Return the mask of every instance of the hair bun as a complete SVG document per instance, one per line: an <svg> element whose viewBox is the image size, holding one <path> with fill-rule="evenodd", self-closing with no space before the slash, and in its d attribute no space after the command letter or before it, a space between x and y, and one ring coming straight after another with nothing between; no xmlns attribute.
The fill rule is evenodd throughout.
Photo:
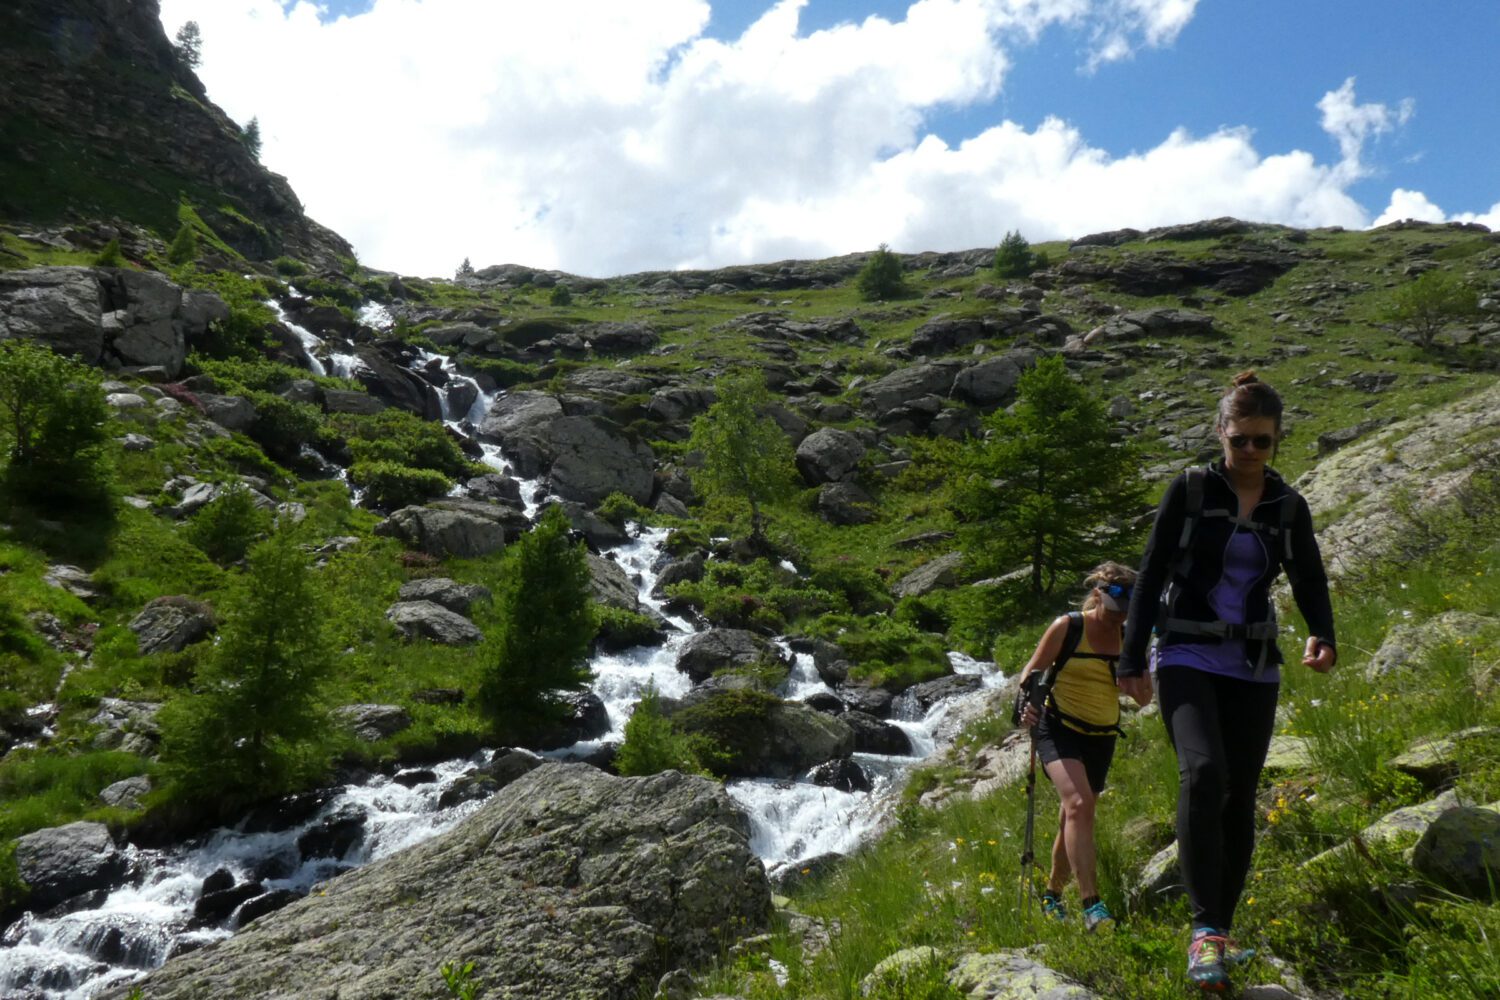
<svg viewBox="0 0 1500 1000"><path fill-rule="evenodd" d="M1260 382L1259 378L1254 370L1246 370L1235 375L1232 381L1232 386L1236 388L1247 385Z"/></svg>

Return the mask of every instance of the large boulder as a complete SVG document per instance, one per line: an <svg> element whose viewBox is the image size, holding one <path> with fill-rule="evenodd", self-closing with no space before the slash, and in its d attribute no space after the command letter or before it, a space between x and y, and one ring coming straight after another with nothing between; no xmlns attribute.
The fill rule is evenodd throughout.
<svg viewBox="0 0 1500 1000"><path fill-rule="evenodd" d="M127 872L127 860L117 847L104 823L76 822L64 826L39 830L18 838L15 848L16 873L30 888L27 904L34 911L43 911L80 894L117 885Z"/></svg>
<svg viewBox="0 0 1500 1000"><path fill-rule="evenodd" d="M1445 812L1433 821L1416 845L1412 861L1413 867L1427 878L1452 891L1471 898L1488 900L1500 895L1500 813L1493 808L1465 806Z"/></svg>
<svg viewBox="0 0 1500 1000"><path fill-rule="evenodd" d="M854 751L854 732L841 718L828 715L800 703L781 701L758 692L728 689L672 715L685 731L706 734L728 752L720 766L726 776L793 778L818 765L839 758L847 757Z"/></svg>
<svg viewBox="0 0 1500 1000"><path fill-rule="evenodd" d="M863 406L878 417L902 405L924 396L946 398L952 393L956 377L965 365L957 360L913 365L902 368L861 389L861 398Z"/></svg>
<svg viewBox="0 0 1500 1000"><path fill-rule="evenodd" d="M729 667L743 667L765 662L781 663L785 658L780 649L764 638L747 630L723 628L712 628L694 635L681 647L675 668L686 674L695 682L701 682L720 670Z"/></svg>
<svg viewBox="0 0 1500 1000"><path fill-rule="evenodd" d="M586 765L546 763L513 782L451 831L323 884L320 892L250 926L240 934L171 960L137 984L153 1000L187 1000L191 997L314 997L348 1000L434 995L435 967L441 962L475 963L474 981L485 996L605 998L638 995L671 969L713 961L731 938L766 929L772 906L763 866L750 849L748 822L717 783L671 771L644 778L617 779ZM103 995L120 1000L129 990L123 985Z"/></svg>
<svg viewBox="0 0 1500 1000"><path fill-rule="evenodd" d="M397 511L375 528L376 534L396 537L408 546L438 557L453 556L460 558L473 558L494 553L503 549L506 539L506 531L500 520L483 517L471 512L430 507L410 506Z"/></svg>
<svg viewBox="0 0 1500 1000"><path fill-rule="evenodd" d="M16 338L36 341L63 355L77 356L86 363L97 364L101 358L104 341L102 322L104 295L93 269L78 267L54 267L0 272L0 340Z"/></svg>
<svg viewBox="0 0 1500 1000"><path fill-rule="evenodd" d="M127 626L136 634L139 651L146 655L164 652L179 652L187 646L207 638L216 626L212 610L208 605L185 596L170 596L153 599Z"/></svg>
<svg viewBox="0 0 1500 1000"><path fill-rule="evenodd" d="M430 600L399 601L387 610L386 617L406 639L423 638L439 644L452 646L471 645L484 639L481 631L467 618Z"/></svg>
<svg viewBox="0 0 1500 1000"><path fill-rule="evenodd" d="M359 739L366 742L377 742L390 737L410 727L414 723L410 714L403 706L383 704L352 704L338 707L332 713Z"/></svg>
<svg viewBox="0 0 1500 1000"><path fill-rule="evenodd" d="M548 475L553 488L559 496L592 506L597 505L612 493L622 493L641 504L649 503L653 491L655 456L649 444L641 440L633 440L599 417L571 416L556 420L550 425L547 443L551 457Z"/></svg>
<svg viewBox="0 0 1500 1000"><path fill-rule="evenodd" d="M431 577L408 581L399 588L398 597L400 601L431 601L459 615L467 615L474 604L490 601L492 595L488 588L477 584L461 584L447 577Z"/></svg>
<svg viewBox="0 0 1500 1000"><path fill-rule="evenodd" d="M403 409L427 420L439 420L442 416L441 400L434 387L394 359L387 357L381 349L373 345L363 345L354 350L359 363L355 370L355 376L369 394L391 406Z"/></svg>
<svg viewBox="0 0 1500 1000"><path fill-rule="evenodd" d="M986 409L1007 405L1014 400L1020 375L1036 365L1037 353L1027 350L1016 350L1000 356L984 359L964 368L954 380L952 393L955 398Z"/></svg>
<svg viewBox="0 0 1500 1000"><path fill-rule="evenodd" d="M963 996L993 1000L1101 1000L1098 995L1039 962L1029 950L1009 949L991 953L969 953L960 957L947 976L947 982Z"/></svg>
<svg viewBox="0 0 1500 1000"><path fill-rule="evenodd" d="M963 552L954 552L930 560L904 576L893 588L894 595L898 598L923 596L935 590L950 588L957 584L959 572L964 562Z"/></svg>
<svg viewBox="0 0 1500 1000"><path fill-rule="evenodd" d="M807 436L796 448L796 464L805 481L812 485L847 481L854 476L867 449L861 438L847 431L826 427Z"/></svg>
<svg viewBox="0 0 1500 1000"><path fill-rule="evenodd" d="M520 391L505 395L494 402L479 429L481 437L509 445L513 437L528 435L543 435L550 424L563 416L562 405L555 396L543 392Z"/></svg>
<svg viewBox="0 0 1500 1000"><path fill-rule="evenodd" d="M1367 678L1374 680L1397 671L1420 669L1441 646L1458 641L1469 642L1486 630L1500 631L1500 619L1459 611L1447 611L1419 624L1397 624L1390 629L1378 650L1370 659L1365 668Z"/></svg>
<svg viewBox="0 0 1500 1000"><path fill-rule="evenodd" d="M940 700L977 691L983 686L983 679L977 674L952 674L947 676L913 685L900 694L893 702L891 711L895 718L907 720L918 720L924 717Z"/></svg>

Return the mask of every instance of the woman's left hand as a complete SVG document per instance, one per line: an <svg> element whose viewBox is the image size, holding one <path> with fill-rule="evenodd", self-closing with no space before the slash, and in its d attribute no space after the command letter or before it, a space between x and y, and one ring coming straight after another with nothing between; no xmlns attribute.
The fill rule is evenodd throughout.
<svg viewBox="0 0 1500 1000"><path fill-rule="evenodd" d="M1333 647L1320 641L1318 636L1310 636L1307 641L1305 653L1301 663L1319 673L1328 673L1334 668L1336 661L1336 654Z"/></svg>

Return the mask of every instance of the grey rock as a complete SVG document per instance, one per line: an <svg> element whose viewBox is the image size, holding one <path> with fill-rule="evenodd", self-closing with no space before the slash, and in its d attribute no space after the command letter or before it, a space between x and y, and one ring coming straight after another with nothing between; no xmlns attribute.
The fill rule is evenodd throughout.
<svg viewBox="0 0 1500 1000"><path fill-rule="evenodd" d="M124 412L143 411L148 407L148 401L142 396L132 392L118 392L107 394L105 398L106 405L115 410Z"/></svg>
<svg viewBox="0 0 1500 1000"><path fill-rule="evenodd" d="M102 597L103 593L93 582L90 573L76 566L64 564L54 564L49 567L43 578L47 584L65 590L84 601L93 601Z"/></svg>
<svg viewBox="0 0 1500 1000"><path fill-rule="evenodd" d="M588 552L587 561L590 575L592 597L597 603L629 611L640 611L641 607L636 586L618 562Z"/></svg>
<svg viewBox="0 0 1500 1000"><path fill-rule="evenodd" d="M216 626L212 611L207 605L190 598L178 596L154 599L130 622L128 627L136 634L139 651L144 655L166 652L177 652L208 637Z"/></svg>
<svg viewBox="0 0 1500 1000"><path fill-rule="evenodd" d="M150 792L152 786L150 778L145 776L136 776L112 783L100 791L99 796L100 801L109 806L133 810L141 807L140 798Z"/></svg>
<svg viewBox="0 0 1500 1000"><path fill-rule="evenodd" d="M563 498L594 506L612 493L619 492L644 505L650 502L654 484L654 453L647 442L631 439L599 418L580 416L559 418L550 425L547 442L552 458L548 473L553 489Z"/></svg>
<svg viewBox="0 0 1500 1000"><path fill-rule="evenodd" d="M246 431L254 423L256 416L255 406L247 399L239 396L210 394L204 393L197 396L208 419L230 431Z"/></svg>
<svg viewBox="0 0 1500 1000"><path fill-rule="evenodd" d="M376 534L396 537L408 546L438 557L473 558L502 551L506 540L506 530L499 521L460 511L415 506L399 509L375 528Z"/></svg>
<svg viewBox="0 0 1500 1000"><path fill-rule="evenodd" d="M1132 887L1132 898L1135 905L1146 912L1186 895L1186 887L1180 870L1178 847L1175 841L1150 858L1137 876Z"/></svg>
<svg viewBox="0 0 1500 1000"><path fill-rule="evenodd" d="M947 981L962 994L975 1000L1101 1000L1098 995L1040 963L1024 949L1008 949L987 954L969 953L960 957L948 974Z"/></svg>
<svg viewBox="0 0 1500 1000"><path fill-rule="evenodd" d="M334 715L342 720L358 738L367 742L376 742L394 735L411 726L412 720L408 712L399 705L353 704L334 708Z"/></svg>
<svg viewBox="0 0 1500 1000"><path fill-rule="evenodd" d="M696 582L703 578L706 566L706 555L700 551L694 551L663 566L659 572L652 591L654 597L661 598L665 597L667 588L679 582Z"/></svg>
<svg viewBox="0 0 1500 1000"><path fill-rule="evenodd" d="M804 479L811 485L847 481L854 476L866 451L865 443L852 433L834 428L822 428L803 439L796 449L796 463Z"/></svg>
<svg viewBox="0 0 1500 1000"><path fill-rule="evenodd" d="M104 337L102 326L104 295L94 270L81 267L55 267L0 272L0 341L14 338L31 340L43 344L59 354L80 357L85 363L98 364L102 356Z"/></svg>
<svg viewBox="0 0 1500 1000"><path fill-rule="evenodd" d="M948 397L952 392L955 381L964 364L958 361L945 361L907 366L863 388L860 393L863 406L877 417L922 396Z"/></svg>
<svg viewBox="0 0 1500 1000"><path fill-rule="evenodd" d="M907 733L899 727L877 718L865 712L851 709L839 716L854 733L854 752L869 753L896 756L911 756L915 751Z"/></svg>
<svg viewBox="0 0 1500 1000"><path fill-rule="evenodd" d="M507 445L512 438L525 434L542 434L551 423L563 417L562 406L556 397L546 393L531 391L520 391L503 396L493 404L479 430L482 437Z"/></svg>
<svg viewBox="0 0 1500 1000"><path fill-rule="evenodd" d="M1413 867L1421 874L1451 891L1474 899L1489 900L1500 894L1500 813L1491 808L1465 806L1445 812L1433 821L1416 845L1412 860Z"/></svg>
<svg viewBox="0 0 1500 1000"><path fill-rule="evenodd" d="M696 682L701 682L723 668L748 666L764 662L780 663L785 659L779 648L757 634L741 629L713 628L696 634L683 644L676 663L676 669L686 674Z"/></svg>
<svg viewBox="0 0 1500 1000"><path fill-rule="evenodd" d="M879 518L873 497L855 483L839 482L830 482L821 487L816 500L818 514L831 524L843 526L872 523Z"/></svg>
<svg viewBox="0 0 1500 1000"><path fill-rule="evenodd" d="M1469 641L1489 629L1500 630L1500 619L1458 611L1448 611L1418 624L1397 624L1390 629L1380 647L1367 663L1365 669L1366 677L1373 680L1401 670L1419 670L1440 646L1459 640Z"/></svg>
<svg viewBox="0 0 1500 1000"><path fill-rule="evenodd" d="M1439 816L1462 805L1454 791L1449 789L1432 800L1392 811L1363 829L1358 836L1358 841L1366 847L1377 846L1405 849L1413 846ZM1346 842L1306 860L1303 867L1316 868L1344 858L1357 851L1352 840Z"/></svg>
<svg viewBox="0 0 1500 1000"><path fill-rule="evenodd" d="M348 413L358 415L374 415L385 409L387 405L384 401L366 393L357 391L327 389L323 391L323 404L327 413Z"/></svg>
<svg viewBox="0 0 1500 1000"><path fill-rule="evenodd" d="M923 596L936 590L950 588L957 585L964 558L962 553L956 552L943 555L924 564L904 576L893 588L894 595L898 598Z"/></svg>
<svg viewBox="0 0 1500 1000"><path fill-rule="evenodd" d="M761 864L748 847L748 823L718 784L668 771L648 778L616 779L585 765L545 764L516 781L446 834L325 883L322 894L296 902L229 939L172 960L137 984L154 1000L183 1000L198 995L354 998L431 995L435 954L457 963L476 961L476 981L484 995L617 997L652 988L666 969L687 968L715 959L732 936L763 931L770 917L770 893Z"/></svg>
<svg viewBox="0 0 1500 1000"><path fill-rule="evenodd" d="M1390 762L1391 767L1415 778L1426 788L1437 789L1451 782L1458 775L1462 761L1493 751L1500 746L1500 727L1477 726L1461 730L1444 737L1420 740Z"/></svg>
<svg viewBox="0 0 1500 1000"><path fill-rule="evenodd" d="M492 595L488 588L475 584L461 584L444 576L408 581L399 588L398 597L400 601L431 601L459 615L467 615L474 604L489 601Z"/></svg>
<svg viewBox="0 0 1500 1000"><path fill-rule="evenodd" d="M1099 330L1098 335L1108 341L1122 342L1154 337L1209 336L1217 334L1212 317L1208 314L1189 310L1168 308L1158 308L1123 313L1108 319Z"/></svg>
<svg viewBox="0 0 1500 1000"><path fill-rule="evenodd" d="M895 718L912 721L922 719L940 700L974 692L983 686L982 678L974 674L954 674L913 685L896 697L892 704L891 712Z"/></svg>
<svg viewBox="0 0 1500 1000"><path fill-rule="evenodd" d="M484 639L481 631L468 619L431 600L413 600L395 603L386 611L386 617L407 640L421 638L449 646L471 645Z"/></svg>
<svg viewBox="0 0 1500 1000"><path fill-rule="evenodd" d="M853 753L853 731L843 720L794 702L772 702L767 705L765 713L757 718L738 717L732 722L733 733L716 732L712 724L700 717L676 716L677 720L687 732L702 732L720 740L730 749L731 758L723 767L729 776L792 778L819 764Z"/></svg>
<svg viewBox="0 0 1500 1000"><path fill-rule="evenodd" d="M986 359L965 367L954 380L952 393L955 398L985 409L1007 405L1014 400L1018 381L1023 373L1036 365L1037 353L1032 351L1013 351L1001 356Z"/></svg>
<svg viewBox="0 0 1500 1000"><path fill-rule="evenodd" d="M127 861L115 844L104 823L76 822L64 826L39 830L16 839L15 856L17 875L30 887L28 906L39 913L72 897L98 889L115 887L126 873Z"/></svg>

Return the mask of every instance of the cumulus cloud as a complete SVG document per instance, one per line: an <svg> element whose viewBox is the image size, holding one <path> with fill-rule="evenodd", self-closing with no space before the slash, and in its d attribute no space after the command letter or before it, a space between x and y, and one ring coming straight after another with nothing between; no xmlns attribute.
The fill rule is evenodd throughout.
<svg viewBox="0 0 1500 1000"><path fill-rule="evenodd" d="M1493 230L1500 230L1500 203L1496 203L1486 213L1459 213L1450 217L1423 192L1397 188L1392 193L1389 204L1371 224L1376 227L1397 221L1412 220L1431 222L1465 222L1482 224Z"/></svg>
<svg viewBox="0 0 1500 1000"><path fill-rule="evenodd" d="M203 28L203 78L213 99L240 122L259 116L266 165L288 176L312 216L348 237L370 265L421 274L447 274L466 256L479 266L510 261L596 274L837 254L888 243L900 251L992 245L1009 228L1039 240L1122 226L1148 226L1223 214L1302 225L1364 226L1369 216L1348 194L1368 140L1398 126L1411 110L1357 103L1352 80L1319 102L1324 126L1339 144L1341 159L1327 164L1302 151L1262 154L1246 128L1225 128L1205 136L1176 131L1145 151L1113 158L1064 121L1049 119L1031 129L1001 121L952 146L923 131L926 119L944 109L985 105L1002 91L1014 48L1061 24L1109 48L1114 59L1143 46L1171 44L1191 19L1197 0L916 0L900 21L877 17L805 34L800 19L806 0L772 2L737 39L709 38L710 5L704 0L550 0L378 0L362 15L333 18L305 0L162 0L168 34L190 17Z"/></svg>

